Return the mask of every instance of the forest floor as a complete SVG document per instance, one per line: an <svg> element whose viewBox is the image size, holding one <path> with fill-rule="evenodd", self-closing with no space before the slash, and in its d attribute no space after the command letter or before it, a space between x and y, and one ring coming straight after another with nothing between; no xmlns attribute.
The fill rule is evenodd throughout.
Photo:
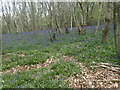
<svg viewBox="0 0 120 90"><path fill-rule="evenodd" d="M3 44L2 65L2 79L3 88L57 88L120 88L120 64L119 60L115 58L115 51L113 33L109 33L108 39L108 43L103 44L101 41L102 32L100 31L96 34L93 33L95 32L90 32L96 28L89 28L86 35L79 35L77 31L78 30L73 30L68 34L63 33L62 35L57 34L57 40L53 42L50 42L48 38L48 33L44 32L45 31L34 33L27 33L17 34L3 35Z"/></svg>

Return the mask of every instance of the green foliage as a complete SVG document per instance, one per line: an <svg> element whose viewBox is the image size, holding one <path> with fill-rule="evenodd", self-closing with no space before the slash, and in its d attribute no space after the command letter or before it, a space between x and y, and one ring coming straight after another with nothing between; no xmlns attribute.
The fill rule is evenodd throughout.
<svg viewBox="0 0 120 90"><path fill-rule="evenodd" d="M32 48L28 50L24 47L19 49L7 50L5 49L2 63L3 69L3 70L7 70L18 65L31 65L40 63L44 63L47 59L52 57L56 62L56 63L50 65L49 67L30 70L28 71L23 71L15 74L9 75L11 74L3 74L2 79L3 77L3 87L6 88L17 88L21 87L26 88L51 88L61 88L68 87L67 79L72 76L75 76L77 73L80 77L81 69L81 68L77 66L74 62L68 60L64 61L63 58L63 56L67 56L69 57L74 56L74 59L78 62L80 62L87 66L88 68L93 61L98 63L103 62L105 62L115 64L120 64L120 62L119 60L115 58L115 47L114 42L113 33L110 32L109 35L108 43L103 44L102 42L101 44L101 36L102 36L101 32L99 32L95 35L94 36L94 32L87 32L87 35L80 36L77 32L77 30L73 30L75 31L71 31L70 34L63 34L58 37L60 41L56 42L50 43L45 46L41 48L41 44L36 43L36 45L37 47ZM19 43L21 43L20 40ZM21 45L25 46L22 44L21 44Z"/></svg>
<svg viewBox="0 0 120 90"><path fill-rule="evenodd" d="M24 72L17 73L14 75L4 74L3 76L4 84L3 82L3 87L10 88L35 88L33 87L40 88L56 88L60 87L58 88L62 87L61 88L66 86L66 82L60 77L58 77L56 76L56 72L49 69L44 68L40 68L40 69L33 70Z"/></svg>
<svg viewBox="0 0 120 90"><path fill-rule="evenodd" d="M51 56L48 54L45 53L47 52L43 53L45 52L41 52L37 50L33 50L31 51L27 52L29 51L15 52L13 55L12 53L9 55L5 55L3 58L2 66L3 64L2 68L3 70L12 68L13 67L17 66L20 65L18 66L27 65L33 65L39 63L43 63Z"/></svg>
<svg viewBox="0 0 120 90"><path fill-rule="evenodd" d="M75 63L68 61L62 61L61 59L61 61L57 63L52 65L51 68L52 69L57 73L57 75L70 77L71 75L76 73L80 73L79 69L80 69Z"/></svg>

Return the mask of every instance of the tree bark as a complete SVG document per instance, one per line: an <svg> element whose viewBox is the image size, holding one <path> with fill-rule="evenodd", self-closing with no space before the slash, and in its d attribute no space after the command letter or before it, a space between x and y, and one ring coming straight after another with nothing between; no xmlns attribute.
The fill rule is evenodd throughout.
<svg viewBox="0 0 120 90"><path fill-rule="evenodd" d="M118 59L120 59L120 2L115 2L114 5L114 30L115 42L116 54Z"/></svg>
<svg viewBox="0 0 120 90"><path fill-rule="evenodd" d="M100 14L98 16L98 20L96 28L95 34L97 34L99 27L101 18L102 10L102 5L103 7L102 3L99 3L100 7L98 14Z"/></svg>
<svg viewBox="0 0 120 90"><path fill-rule="evenodd" d="M105 12L106 10L105 17L105 26L103 32L102 39L102 43L106 43L108 38L109 27L110 21L109 8L109 2L106 2L105 5Z"/></svg>
<svg viewBox="0 0 120 90"><path fill-rule="evenodd" d="M80 7L82 12L81 11L82 15L81 13L82 24L82 28L80 30L80 34L82 35L86 34L86 30L85 25L86 27L86 19L87 21L86 17L87 19L86 7L83 6L83 3L79 2L78 3ZM85 5L85 2L84 3Z"/></svg>

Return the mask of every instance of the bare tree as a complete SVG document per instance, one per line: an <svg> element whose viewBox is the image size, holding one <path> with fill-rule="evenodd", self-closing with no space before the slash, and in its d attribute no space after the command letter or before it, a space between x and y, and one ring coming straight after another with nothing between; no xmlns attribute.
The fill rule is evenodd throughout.
<svg viewBox="0 0 120 90"><path fill-rule="evenodd" d="M32 30L37 30L37 26L36 21L37 17L36 19L36 3L34 2L29 2L30 12L30 16L32 28Z"/></svg>
<svg viewBox="0 0 120 90"><path fill-rule="evenodd" d="M11 31L11 16L9 12L10 12L10 9L9 2L5 3L4 2L4 7L2 2L2 12L4 21L7 23L8 31L6 32L10 33Z"/></svg>

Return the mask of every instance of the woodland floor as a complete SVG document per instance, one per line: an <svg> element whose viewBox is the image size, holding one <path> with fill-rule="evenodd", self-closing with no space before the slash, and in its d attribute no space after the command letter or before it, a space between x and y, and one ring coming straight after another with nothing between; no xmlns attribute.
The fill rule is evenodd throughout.
<svg viewBox="0 0 120 90"><path fill-rule="evenodd" d="M96 35L92 32L91 31L95 29L94 28L90 28L86 35L82 35L80 36L77 31L77 30L72 31L68 34L58 35L57 40L58 41L50 42L46 38L46 31L41 34L29 33L24 37L21 36L24 34L17 35L19 34L12 34L8 36L3 36L3 45L2 66L2 80L3 88L120 88L120 64L119 60L115 58L115 51L113 33L110 33L109 36L108 43L105 44L101 43L101 39L102 33L100 32L99 31ZM44 36L39 36L44 34Z"/></svg>
<svg viewBox="0 0 120 90"><path fill-rule="evenodd" d="M81 72L79 73L75 73L72 77L71 75L68 79L67 77L68 87L75 88L120 88L119 86L120 84L120 79L119 81L120 75L120 66L116 65L113 65L113 66L108 63L103 63L99 66L94 63L92 63L92 65L88 68L83 65L83 63L77 62L73 57L63 56L63 60L67 62L71 62L76 64L81 70ZM3 72L4 73L15 74L19 72L26 71L28 71L32 69L46 68L50 66L52 64L58 63L52 58L51 59L47 59L47 61L45 63L41 64L37 64L29 66L30 65L19 66L12 68ZM114 67L114 69L110 68L111 69L105 68L108 67L112 67L110 66ZM106 66L106 67L102 67L102 65ZM23 56L25 55L20 55ZM118 69L115 69L116 68Z"/></svg>

